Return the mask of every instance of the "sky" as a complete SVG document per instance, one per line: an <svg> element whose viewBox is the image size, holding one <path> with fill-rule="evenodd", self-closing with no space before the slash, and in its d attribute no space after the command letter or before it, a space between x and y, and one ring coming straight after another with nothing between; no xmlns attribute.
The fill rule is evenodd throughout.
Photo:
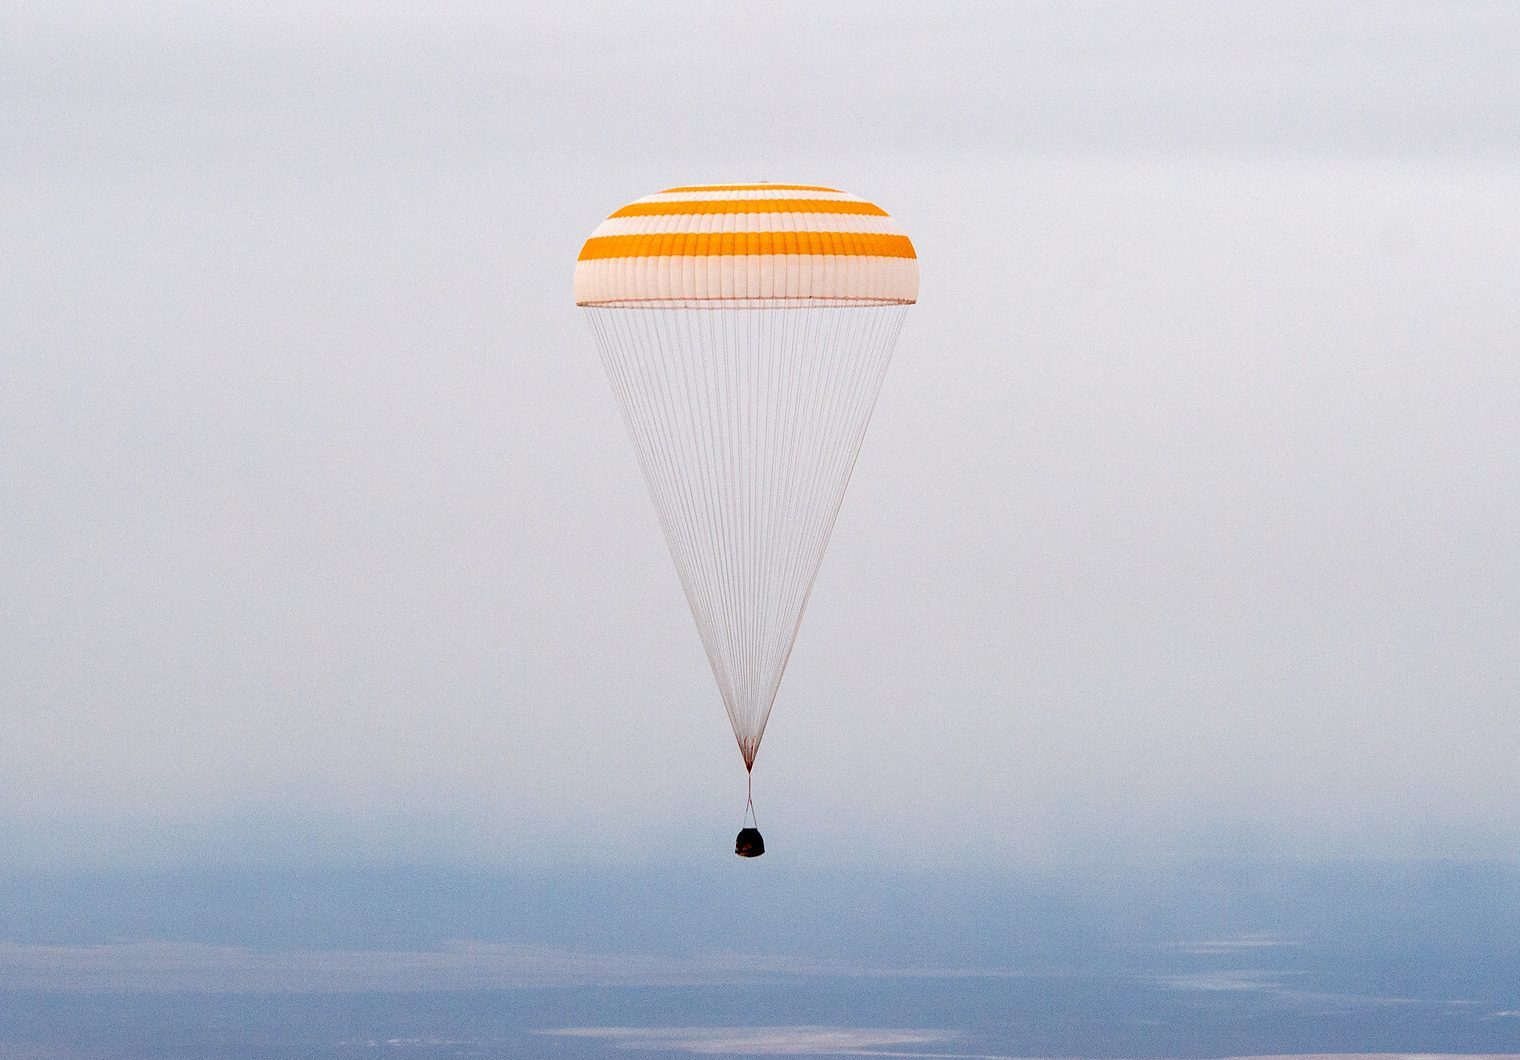
<svg viewBox="0 0 1520 1060"><path fill-rule="evenodd" d="M673 184L774 179L839 186L883 205L915 240L924 275L769 727L755 779L769 846L808 863L1006 866L1211 855L1520 859L1520 451L1520 126L1519 11L1505 3L1174 4L369 4L317 3L8 3L0 19L0 598L0 838L11 864L97 866L349 859L557 865L723 857L743 805L743 768L569 277L580 242L618 204Z"/></svg>

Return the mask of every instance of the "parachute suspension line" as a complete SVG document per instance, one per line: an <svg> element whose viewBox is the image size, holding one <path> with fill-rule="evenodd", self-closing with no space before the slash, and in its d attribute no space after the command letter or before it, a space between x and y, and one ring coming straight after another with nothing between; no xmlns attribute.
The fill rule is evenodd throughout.
<svg viewBox="0 0 1520 1060"><path fill-rule="evenodd" d="M877 314L856 321L863 326L837 342L839 346L873 352L873 356L854 359L844 386L838 390L838 403L824 421L824 439L806 489L827 498L827 503L813 512L802 537L796 542L787 567L788 577L796 580L799 594L795 614L785 635L767 702L767 717L789 657L850 480L904 314L900 306L896 312ZM837 451L836 465L828 467L827 455Z"/></svg>
<svg viewBox="0 0 1520 1060"><path fill-rule="evenodd" d="M747 770L747 798L745 814L741 824L741 828L748 827L758 828L758 819L754 808L753 797L752 770Z"/></svg>
<svg viewBox="0 0 1520 1060"><path fill-rule="evenodd" d="M758 308L687 303L666 307L590 307L586 311L747 768L752 767L907 308L899 305L769 306Z"/></svg>

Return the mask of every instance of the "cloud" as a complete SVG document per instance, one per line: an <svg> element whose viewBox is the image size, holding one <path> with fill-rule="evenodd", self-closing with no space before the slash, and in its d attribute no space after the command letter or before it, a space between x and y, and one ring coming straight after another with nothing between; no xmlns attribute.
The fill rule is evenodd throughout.
<svg viewBox="0 0 1520 1060"><path fill-rule="evenodd" d="M633 954L584 953L560 948L457 942L432 950L266 950L176 942L144 942L70 946L0 943L0 989L89 990L120 992L306 992L409 991L439 989L498 989L576 986L692 986L719 983L742 984L824 976L849 978L1002 976L1016 973L993 970L875 966L846 961L725 954L673 958Z"/></svg>
<svg viewBox="0 0 1520 1060"><path fill-rule="evenodd" d="M1284 980L1304 974L1256 969L1239 969L1218 971L1141 977L1167 989L1185 992L1214 993L1256 993L1288 1004L1315 1007L1374 1006L1421 1006L1439 1008L1457 1008L1474 1005L1471 1000L1451 998L1435 1000L1427 998L1373 995L1303 988L1290 985Z"/></svg>
<svg viewBox="0 0 1520 1060"><path fill-rule="evenodd" d="M101 1060L102 1054L92 1051L81 1051L66 1046L46 1044L20 1043L8 1043L0 1042L0 1060Z"/></svg>
<svg viewBox="0 0 1520 1060"><path fill-rule="evenodd" d="M964 1039L960 1033L937 1029L817 1027L813 1026L714 1027L612 1027L575 1027L537 1032L542 1034L605 1040L620 1049L675 1052L707 1056L885 1056L935 1058L939 1060L1031 1060L1004 1054L923 1051L909 1047L949 1045ZM1481 1057L1452 1054L1417 1054L1329 1053L1319 1054L1222 1057L1218 1060L1520 1060L1520 1056L1488 1053Z"/></svg>
<svg viewBox="0 0 1520 1060"><path fill-rule="evenodd" d="M1172 990L1195 992L1217 992L1262 991L1276 993L1283 992L1279 982L1280 973L1258 970L1232 970L1216 972L1193 973L1160 977L1158 981Z"/></svg>
<svg viewBox="0 0 1520 1060"><path fill-rule="evenodd" d="M1262 949L1294 947L1301 945L1300 941L1264 932L1252 933L1242 933L1175 944L1174 948L1186 953L1196 955L1222 955Z"/></svg>
<svg viewBox="0 0 1520 1060"><path fill-rule="evenodd" d="M959 1035L943 1030L817 1027L813 1026L769 1026L763 1027L574 1027L539 1032L551 1035L603 1039L622 1049L675 1051L698 1055L795 1056L840 1055L946 1055L881 1053L883 1048L940 1044L955 1040Z"/></svg>

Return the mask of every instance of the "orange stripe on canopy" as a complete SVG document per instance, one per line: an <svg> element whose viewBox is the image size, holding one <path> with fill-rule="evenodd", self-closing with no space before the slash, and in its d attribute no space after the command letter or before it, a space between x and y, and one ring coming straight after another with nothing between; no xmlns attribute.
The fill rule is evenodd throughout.
<svg viewBox="0 0 1520 1060"><path fill-rule="evenodd" d="M871 257L917 258L911 241L903 235L800 231L779 232L665 233L594 237L587 240L578 256L581 261L616 258L661 257L691 257L729 255L825 255Z"/></svg>
<svg viewBox="0 0 1520 1060"><path fill-rule="evenodd" d="M825 192L843 194L839 190L828 187L784 184L762 184L742 184L687 186L665 189L658 194L691 193L729 191L760 191L769 190Z"/></svg>
<svg viewBox="0 0 1520 1060"><path fill-rule="evenodd" d="M889 216L879 207L869 202L810 199L734 199L726 200L666 201L633 203L617 210L609 217L616 218L639 216L693 214L816 213Z"/></svg>

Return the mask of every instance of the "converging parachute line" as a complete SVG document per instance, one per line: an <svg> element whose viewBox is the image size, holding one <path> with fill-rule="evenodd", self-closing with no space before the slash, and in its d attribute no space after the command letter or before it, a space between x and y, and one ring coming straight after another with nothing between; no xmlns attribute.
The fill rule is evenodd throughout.
<svg viewBox="0 0 1520 1060"><path fill-rule="evenodd" d="M575 269L575 298L585 308L728 714L746 769L751 770L905 313L917 297L917 263L912 245L880 207L832 189L802 184L680 186L617 209L587 240ZM745 828L735 851L757 857L765 848L756 828Z"/></svg>

